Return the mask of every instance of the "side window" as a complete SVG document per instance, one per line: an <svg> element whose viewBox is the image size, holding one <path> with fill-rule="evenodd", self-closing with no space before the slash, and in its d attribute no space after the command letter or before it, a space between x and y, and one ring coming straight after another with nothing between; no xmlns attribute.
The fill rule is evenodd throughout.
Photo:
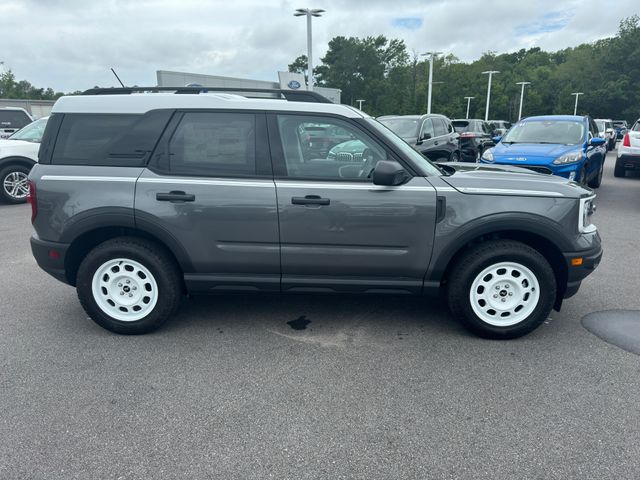
<svg viewBox="0 0 640 480"><path fill-rule="evenodd" d="M301 178L315 178L329 180L340 180L351 181L355 180L370 181L370 174L377 162L388 158L385 150L364 132L346 122L335 118L289 115L278 115L277 119L287 176ZM310 132L322 132L322 135L310 135Z"/></svg>
<svg viewBox="0 0 640 480"><path fill-rule="evenodd" d="M234 113L203 113L185 113L170 140L168 147L169 153L166 169L173 174L215 176L254 175L256 171L256 155L255 118L254 114Z"/></svg>
<svg viewBox="0 0 640 480"><path fill-rule="evenodd" d="M492 134L493 130L493 129L490 124L486 122L482 122L481 124L483 133Z"/></svg>
<svg viewBox="0 0 640 480"><path fill-rule="evenodd" d="M435 135L434 127L433 126L432 119L428 118L424 120L421 131L420 135L420 139L424 138L425 134L427 134L430 136L427 138L433 138Z"/></svg>
<svg viewBox="0 0 640 480"><path fill-rule="evenodd" d="M107 114L65 114L59 130L51 163L56 164L81 165L110 165L105 150L112 144L125 136L136 121L140 119L141 115Z"/></svg>
<svg viewBox="0 0 640 480"><path fill-rule="evenodd" d="M445 124L443 120L439 118L433 118L434 132L436 137L446 135L447 133Z"/></svg>
<svg viewBox="0 0 640 480"><path fill-rule="evenodd" d="M452 133L454 132L454 128L451 122L449 121L445 121L445 123L447 127L447 131L448 133Z"/></svg>

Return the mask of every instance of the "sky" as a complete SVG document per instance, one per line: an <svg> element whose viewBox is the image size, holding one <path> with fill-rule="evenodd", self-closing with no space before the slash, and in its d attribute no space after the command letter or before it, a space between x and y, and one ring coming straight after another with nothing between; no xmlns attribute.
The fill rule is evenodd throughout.
<svg viewBox="0 0 640 480"><path fill-rule="evenodd" d="M277 81L277 70L284 70L298 56L306 53L306 19L292 16L296 8L318 8L326 10L322 17L313 19L313 64L318 65L331 39L338 35L362 37L381 35L404 40L410 52L440 51L453 54L463 61L473 61L487 51L502 53L533 47L553 51L615 35L621 19L640 12L640 0L334 0L279 1L253 0L0 0L0 69L11 69L19 80L25 79L38 87L50 87L57 91L69 92L98 86L105 87L119 85L109 69L113 67L126 85L156 85L156 70L169 70Z"/></svg>

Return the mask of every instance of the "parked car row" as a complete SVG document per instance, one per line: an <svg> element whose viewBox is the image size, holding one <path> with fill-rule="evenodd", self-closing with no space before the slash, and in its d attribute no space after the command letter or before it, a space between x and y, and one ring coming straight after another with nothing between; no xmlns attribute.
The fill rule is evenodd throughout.
<svg viewBox="0 0 640 480"><path fill-rule="evenodd" d="M614 169L614 176L623 178L628 170L640 170L640 119L638 119L630 129L625 133L622 141L618 148L616 161Z"/></svg>

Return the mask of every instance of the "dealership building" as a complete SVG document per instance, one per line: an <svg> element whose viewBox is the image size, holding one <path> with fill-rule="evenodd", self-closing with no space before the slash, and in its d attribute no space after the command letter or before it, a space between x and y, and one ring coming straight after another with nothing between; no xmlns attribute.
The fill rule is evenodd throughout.
<svg viewBox="0 0 640 480"><path fill-rule="evenodd" d="M273 89L283 89L288 90L305 89L305 83L303 74L287 72L278 72L279 81L275 82L229 77L180 72L161 70L157 70L157 86L164 87L175 87L180 86L195 85L207 87L230 88ZM340 90L334 88L314 87L314 91L319 93L335 103L340 103Z"/></svg>

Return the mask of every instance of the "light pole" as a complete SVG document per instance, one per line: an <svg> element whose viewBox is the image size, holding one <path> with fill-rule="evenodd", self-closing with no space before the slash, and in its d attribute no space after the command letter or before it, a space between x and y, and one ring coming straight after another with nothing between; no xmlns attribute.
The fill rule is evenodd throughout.
<svg viewBox="0 0 640 480"><path fill-rule="evenodd" d="M470 102L471 100L475 98L476 97L465 97L463 98L467 99L467 103L466 118L467 119L469 118Z"/></svg>
<svg viewBox="0 0 640 480"><path fill-rule="evenodd" d="M489 115L489 108L490 100L491 88L492 78L493 74L497 74L501 72L497 71L485 71L481 73L483 74L487 74L489 75L488 80L487 101L486 99L485 121L488 121Z"/></svg>
<svg viewBox="0 0 640 480"><path fill-rule="evenodd" d="M578 101L579 96L583 94L583 92L573 92L575 93L571 93L571 95L575 95L576 99L575 97L574 115L577 115L577 111Z"/></svg>
<svg viewBox="0 0 640 480"><path fill-rule="evenodd" d="M307 88L309 91L313 90L313 72L312 49L312 17L320 17L326 10L318 9L307 9L298 8L294 14L295 17L303 16L307 16L307 50L308 72Z"/></svg>
<svg viewBox="0 0 640 480"><path fill-rule="evenodd" d="M429 68L428 91L427 110L427 114L431 113L432 87L433 83L433 63L435 56L436 56L444 52L426 52L421 55L424 56L429 56Z"/></svg>
<svg viewBox="0 0 640 480"><path fill-rule="evenodd" d="M357 99L356 101L358 102L359 106L359 110L362 110L362 103L366 102L366 100L362 99Z"/></svg>
<svg viewBox="0 0 640 480"><path fill-rule="evenodd" d="M523 100L524 90L526 85L530 85L532 83L530 82L526 82L522 81L524 82L518 82L515 84L521 85L521 93L519 111L519 115L518 120L520 120L522 116Z"/></svg>

